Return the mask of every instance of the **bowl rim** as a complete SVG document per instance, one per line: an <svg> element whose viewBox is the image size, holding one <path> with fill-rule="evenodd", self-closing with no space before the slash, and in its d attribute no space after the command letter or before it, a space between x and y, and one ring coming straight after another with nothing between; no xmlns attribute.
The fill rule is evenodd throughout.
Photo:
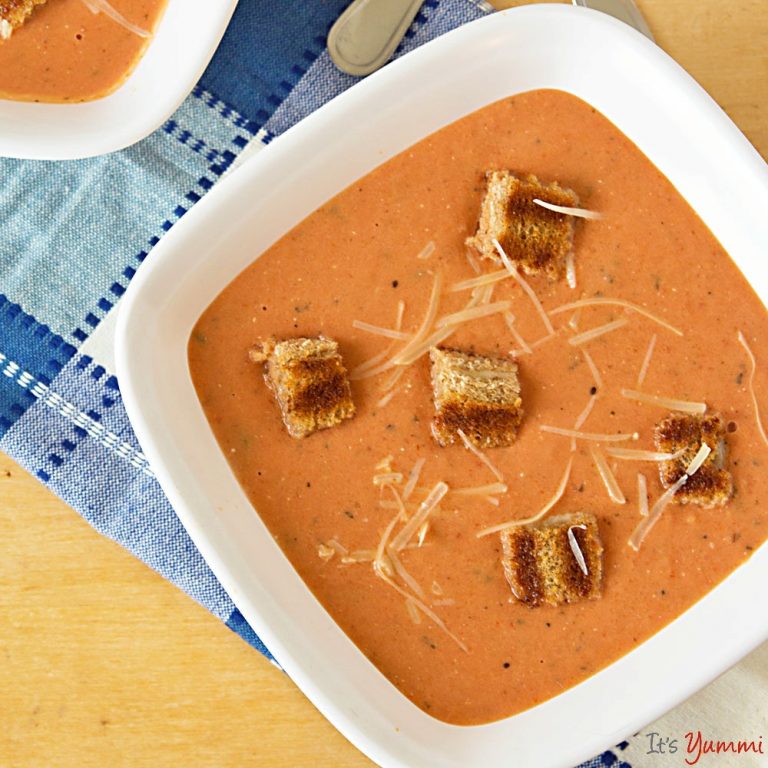
<svg viewBox="0 0 768 768"><path fill-rule="evenodd" d="M173 113L192 90L215 53L239 0L208 2L201 0L168 0L153 36L130 75L110 95L94 100L71 104L18 101L0 98L0 157L41 160L67 160L88 158L123 149L144 138L156 129Z"/></svg>
<svg viewBox="0 0 768 768"><path fill-rule="evenodd" d="M454 726L437 721L414 706L372 666L320 606L282 554L237 483L211 433L191 385L185 349L193 323L219 291L272 242L334 193L435 129L491 101L487 94L559 87L584 99L604 113L666 174L723 244L766 305L768 273L758 256L768 242L768 226L760 218L757 204L744 206L729 197L756 201L768 194L768 173L760 156L711 98L670 58L638 32L599 12L563 5L538 5L514 8L474 21L425 45L351 88L286 132L218 185L153 250L122 300L117 331L117 366L124 402L137 435L168 497L198 548L249 623L310 700L353 743L381 766L507 766L513 753L519 765L566 768L618 742L692 694L768 638L768 613L755 609L768 571L768 546L764 545L705 597L640 646L575 687L523 713L483 726ZM681 115L697 124L698 140L664 128L659 119ZM567 56L547 58L544 42L566 54L580 53L581 67L570 67ZM248 562L245 540L258 539L258 563ZM236 242L248 228L258 233L247 250ZM731 176L739 178L740 196L723 195ZM302 199L285 210L288 189ZM464 100L458 113L450 92L458 90ZM329 669L328 658L345 668L343 677ZM455 54L472 49L471 63ZM412 125L397 120L408 112ZM344 167L328 165L343 157ZM375 106L376 120L367 119Z"/></svg>

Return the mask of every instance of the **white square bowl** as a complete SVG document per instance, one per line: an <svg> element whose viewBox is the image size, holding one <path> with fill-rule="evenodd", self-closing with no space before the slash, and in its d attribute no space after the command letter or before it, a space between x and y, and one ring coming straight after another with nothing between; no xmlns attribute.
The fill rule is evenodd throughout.
<svg viewBox="0 0 768 768"><path fill-rule="evenodd" d="M558 88L581 97L613 121L661 169L712 230L765 301L768 297L768 229L764 213L768 199L768 174L761 158L725 115L684 71L642 35L602 14L580 8L539 5L495 14L444 36L386 67L305 119L222 182L161 241L137 275L123 302L118 329L118 371L125 403L137 435L179 517L226 590L298 686L347 738L382 766L432 768L568 767L625 737L693 693L768 637L768 610L763 591L768 579L768 546L764 546L711 593L636 650L570 690L521 714L484 726L458 727L437 721L414 706L378 672L319 605L275 543L238 484L208 426L191 381L185 350L193 325L215 296L266 248L326 200L398 152L450 122L502 97L537 88Z"/></svg>
<svg viewBox="0 0 768 768"><path fill-rule="evenodd" d="M210 61L224 33L238 0L168 0L168 4L144 53L132 73L116 91L102 99L72 104L34 103L0 99L0 156L44 160L64 160L84 158L119 150L140 140L156 129L171 115L190 92Z"/></svg>

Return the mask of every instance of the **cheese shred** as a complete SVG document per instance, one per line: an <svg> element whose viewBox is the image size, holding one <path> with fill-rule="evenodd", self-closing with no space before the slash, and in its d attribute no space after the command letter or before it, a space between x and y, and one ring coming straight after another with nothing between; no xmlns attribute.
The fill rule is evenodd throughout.
<svg viewBox="0 0 768 768"><path fill-rule="evenodd" d="M458 292L484 286L490 284L510 278L509 270L503 269L493 272L484 274L477 277L455 283L449 288L450 292Z"/></svg>
<svg viewBox="0 0 768 768"><path fill-rule="evenodd" d="M707 408L706 403L702 402L688 401L669 397L652 395L635 390L627 389L622 389L621 393L623 397L647 404L651 405L655 405L669 410L701 415L705 413Z"/></svg>
<svg viewBox="0 0 768 768"><path fill-rule="evenodd" d="M639 372L636 384L637 388L641 387L646 377L650 364L651 358L653 354L657 340L657 334L654 334L650 342Z"/></svg>
<svg viewBox="0 0 768 768"><path fill-rule="evenodd" d="M583 524L577 524L579 525L570 526L567 531L567 536L571 550L580 568L584 575L588 575L588 568L583 553L573 532L574 527L575 528L586 530L587 526Z"/></svg>
<svg viewBox="0 0 768 768"><path fill-rule="evenodd" d="M573 207L562 206L555 204L537 198L533 198L532 202L548 210L565 215L592 220L598 220L602 218L602 214L585 209Z"/></svg>
<svg viewBox="0 0 768 768"><path fill-rule="evenodd" d="M583 345L580 349L581 353L591 372L595 385L599 389L603 389L604 383L601 374L588 350Z"/></svg>
<svg viewBox="0 0 768 768"><path fill-rule="evenodd" d="M761 437L766 445L768 445L768 439L761 419L760 412L754 386L754 381L756 370L756 359L742 332L738 330L738 339L745 350L750 361L751 369L749 380L749 389L751 397L757 425Z"/></svg>
<svg viewBox="0 0 768 768"><path fill-rule="evenodd" d="M621 442L640 439L637 432L630 434L615 434L593 433L583 432L578 430L568 429L547 425L540 425L539 429L544 432L567 437L572 437L583 440L599 442Z"/></svg>
<svg viewBox="0 0 768 768"><path fill-rule="evenodd" d="M620 318L616 320L583 332L574 336L569 339L569 344L573 346L579 346L620 328L628 323L628 318Z"/></svg>
<svg viewBox="0 0 768 768"><path fill-rule="evenodd" d="M620 488L616 478L603 454L594 446L591 450L591 454L601 479L608 493L609 497L615 504L626 504L626 498Z"/></svg>
<svg viewBox="0 0 768 768"><path fill-rule="evenodd" d="M538 513L528 518L510 521L489 527L482 530L475 535L479 538L514 527L531 524L536 522L542 518L557 504L562 497L566 489L570 476L573 463L573 456L570 456L564 473L559 485L550 499Z"/></svg>
<svg viewBox="0 0 768 768"><path fill-rule="evenodd" d="M583 299L565 304L550 310L549 315L554 315L582 307L593 306L620 306L642 315L679 336L684 336L683 332L642 307L631 302L621 299L599 298L591 298L589 299Z"/></svg>
<svg viewBox="0 0 768 768"><path fill-rule="evenodd" d="M687 450L684 448L674 453L669 453L646 450L639 450L613 447L609 447L605 450L611 457L623 460L634 461L651 461L655 462L670 461L677 459Z"/></svg>
<svg viewBox="0 0 768 768"><path fill-rule="evenodd" d="M506 300L467 309L464 309L458 312L443 316L437 320L436 326L438 329L462 324L471 320L479 319L490 315L502 313L509 310L511 302Z"/></svg>
<svg viewBox="0 0 768 768"><path fill-rule="evenodd" d="M638 473L637 477L638 495L638 509L640 517L647 517L649 512L648 503L647 480L644 474Z"/></svg>
<svg viewBox="0 0 768 768"><path fill-rule="evenodd" d="M555 331L547 313L544 309L536 294L509 259L498 240L493 239L493 243L504 265L516 281L528 296L539 314L549 335L554 335Z"/></svg>
<svg viewBox="0 0 768 768"><path fill-rule="evenodd" d="M636 551L638 551L645 538L658 520L679 489L688 481L688 474L683 474L677 481L664 492L654 504L647 516L644 516L631 535L628 542L629 546Z"/></svg>
<svg viewBox="0 0 768 768"><path fill-rule="evenodd" d="M500 483L504 483L504 477L500 470L493 464L486 454L479 449L470 441L465 433L462 429L458 429L457 432L465 448L475 455L492 473Z"/></svg>
<svg viewBox="0 0 768 768"><path fill-rule="evenodd" d="M532 349L518 331L515 325L516 317L510 312L505 312L503 316L506 324L515 341L520 348L520 350L515 352L518 354L530 354Z"/></svg>
<svg viewBox="0 0 768 768"><path fill-rule="evenodd" d="M423 523L437 506L449 490L448 485L440 480L432 489L426 498L420 505L419 509L409 520L398 533L393 540L391 546L397 552L401 551L409 542L412 537Z"/></svg>

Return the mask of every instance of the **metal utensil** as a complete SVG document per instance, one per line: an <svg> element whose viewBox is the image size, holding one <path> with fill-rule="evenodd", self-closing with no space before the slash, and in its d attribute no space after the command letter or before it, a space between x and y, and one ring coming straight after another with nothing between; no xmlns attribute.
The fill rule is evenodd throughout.
<svg viewBox="0 0 768 768"><path fill-rule="evenodd" d="M369 74L384 65L391 57L423 3L423 0L354 0L345 10L334 24L329 33L327 44L329 55L336 66L345 73L360 77Z"/></svg>

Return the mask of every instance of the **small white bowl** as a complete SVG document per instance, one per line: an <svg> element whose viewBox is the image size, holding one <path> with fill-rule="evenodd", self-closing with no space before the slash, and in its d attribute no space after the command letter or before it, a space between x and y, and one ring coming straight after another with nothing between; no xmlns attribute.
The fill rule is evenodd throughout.
<svg viewBox="0 0 768 768"><path fill-rule="evenodd" d="M112 95L92 101L74 104L31 103L0 99L0 156L28 159L61 160L85 158L119 150L140 140L157 128L170 116L191 91L214 54L237 4L237 0L169 0L155 33L139 63L125 82Z"/></svg>
<svg viewBox="0 0 768 768"><path fill-rule="evenodd" d="M768 297L768 227L764 213L768 192L768 173L759 155L705 92L659 48L627 26L597 12L567 6L537 5L495 14L454 31L382 69L298 124L216 187L156 247L125 296L118 324L118 370L125 404L137 434L171 503L222 585L298 686L344 735L383 767L568 768L624 738L692 694L768 637L768 614L764 593L768 577L768 545L761 548L719 586L663 630L618 661L572 689L524 713L488 725L460 727L439 722L414 706L374 668L313 597L275 542L239 486L207 424L189 374L186 348L193 324L217 294L259 254L323 202L395 154L448 123L495 100L530 89L559 88L583 98L614 122L666 175L716 235L765 302Z"/></svg>

